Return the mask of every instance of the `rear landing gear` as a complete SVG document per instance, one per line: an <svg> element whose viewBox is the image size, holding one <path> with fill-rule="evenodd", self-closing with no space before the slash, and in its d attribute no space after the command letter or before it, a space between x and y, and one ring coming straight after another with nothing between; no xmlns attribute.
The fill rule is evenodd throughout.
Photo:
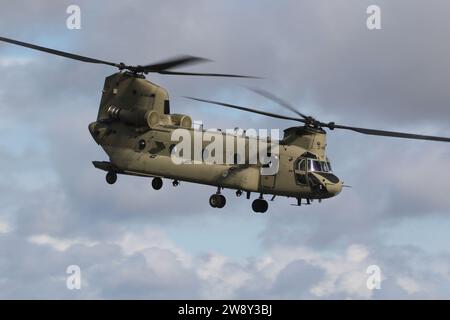
<svg viewBox="0 0 450 320"><path fill-rule="evenodd" d="M155 177L154 179L153 177L152 183L151 183L154 190L160 190L162 188L163 184L163 182L161 178L157 177Z"/></svg>
<svg viewBox="0 0 450 320"><path fill-rule="evenodd" d="M209 204L214 208L222 208L224 207L226 203L226 199L223 195L219 194L212 194L209 200Z"/></svg>
<svg viewBox="0 0 450 320"><path fill-rule="evenodd" d="M254 212L258 213L262 213L266 212L268 208L268 204L266 200L265 201L262 197L258 199L255 199L252 204L252 208Z"/></svg>
<svg viewBox="0 0 450 320"><path fill-rule="evenodd" d="M111 171L109 171L106 175L106 182L111 185L115 183L117 180L117 174L115 172Z"/></svg>

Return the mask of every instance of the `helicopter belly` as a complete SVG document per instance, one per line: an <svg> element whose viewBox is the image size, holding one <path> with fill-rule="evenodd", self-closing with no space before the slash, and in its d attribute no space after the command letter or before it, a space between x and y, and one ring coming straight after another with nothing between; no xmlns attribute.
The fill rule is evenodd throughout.
<svg viewBox="0 0 450 320"><path fill-rule="evenodd" d="M106 152L110 157L112 163L118 168L125 173L136 175L145 176L162 177L202 184L211 185L256 192L259 190L260 180L259 176L260 174L259 168L255 167L247 167L243 168L227 165L203 164L175 164L169 156L159 155L153 155L148 153L136 152L135 150L117 147L105 146L104 148Z"/></svg>

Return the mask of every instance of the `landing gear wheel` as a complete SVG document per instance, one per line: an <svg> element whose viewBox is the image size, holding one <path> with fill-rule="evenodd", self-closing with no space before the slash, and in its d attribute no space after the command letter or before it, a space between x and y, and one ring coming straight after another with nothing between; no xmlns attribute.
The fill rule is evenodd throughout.
<svg viewBox="0 0 450 320"><path fill-rule="evenodd" d="M114 172L111 171L106 174L106 182L111 185L115 183L117 180L117 174Z"/></svg>
<svg viewBox="0 0 450 320"><path fill-rule="evenodd" d="M211 207L216 208L217 208L217 204L218 206L220 199L219 201L218 195L214 194L209 198L209 203Z"/></svg>
<svg viewBox="0 0 450 320"><path fill-rule="evenodd" d="M154 190L160 190L162 188L163 184L163 182L161 178L157 177L155 177L154 179L153 177L152 183L151 183Z"/></svg>
<svg viewBox="0 0 450 320"><path fill-rule="evenodd" d="M225 206L226 202L226 198L222 195L218 195L219 197L219 206L218 204L217 208L223 208Z"/></svg>
<svg viewBox="0 0 450 320"><path fill-rule="evenodd" d="M174 180L172 183L174 187L177 187L179 185L179 181L178 180Z"/></svg>
<svg viewBox="0 0 450 320"><path fill-rule="evenodd" d="M214 208L222 208L224 207L226 203L226 199L223 195L217 194L212 194L209 200L209 204Z"/></svg>
<svg viewBox="0 0 450 320"><path fill-rule="evenodd" d="M268 204L266 200L262 199L255 199L252 204L252 208L254 212L261 213L262 213L266 212L268 208Z"/></svg>

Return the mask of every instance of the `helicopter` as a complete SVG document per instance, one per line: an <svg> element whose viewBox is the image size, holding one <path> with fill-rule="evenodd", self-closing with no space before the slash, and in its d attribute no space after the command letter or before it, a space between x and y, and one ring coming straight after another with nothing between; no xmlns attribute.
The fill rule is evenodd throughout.
<svg viewBox="0 0 450 320"><path fill-rule="evenodd" d="M169 96L166 89L146 79L146 74L153 73L169 75L241 78L258 78L244 75L174 71L175 68L210 60L191 56L180 56L159 63L135 66L101 60L53 49L11 39L0 37L0 41L87 63L109 65L120 70L105 78L97 119L88 126L89 131L96 143L101 146L108 157L108 161L93 161L94 167L106 172L106 182L111 185L117 182L118 175L127 175L150 178L153 189L160 190L163 185L163 179L170 179L175 187L182 181L212 186L218 189L209 197L209 204L214 208L223 208L226 204L226 199L222 192L225 188L236 190L236 196L241 197L245 191L248 200L253 192L259 196L251 202L254 213L265 213L268 209L268 202L263 196L272 196L271 201L280 196L297 199L296 206L309 205L315 200L321 201L338 195L345 186L341 179L334 173L326 152L326 130L347 130L368 135L432 141L450 142L450 138L364 128L342 125L331 122L325 123L298 111L295 107L272 93L259 89L251 89L256 93L275 102L296 115L287 116L242 106L212 100L186 97L195 101L294 122L299 124L284 129L282 138L276 141L277 149L276 155L271 154L272 148L262 148L267 157L258 157L250 151L254 138L237 133L231 133L219 131L208 132L201 127L195 128L190 116L171 112ZM243 146L243 156L238 159L238 153L230 154L234 161L225 163L200 161L175 163L172 156L178 152L179 140L174 140L172 134L178 130L182 130L190 136L209 134L209 141L222 139L230 142L235 151L240 141ZM202 158L208 148L208 141L201 140L200 146ZM276 163L277 170L263 171ZM256 157L258 161L249 161Z"/></svg>

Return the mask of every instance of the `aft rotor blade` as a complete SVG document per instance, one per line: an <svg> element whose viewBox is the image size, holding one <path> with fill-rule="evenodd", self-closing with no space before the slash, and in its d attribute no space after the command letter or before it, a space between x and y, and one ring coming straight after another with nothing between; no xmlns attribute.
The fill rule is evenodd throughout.
<svg viewBox="0 0 450 320"><path fill-rule="evenodd" d="M176 57L157 63L146 65L141 67L144 72L155 72L166 71L173 68L177 67L190 65L210 61L210 60L203 58L186 55Z"/></svg>
<svg viewBox="0 0 450 320"><path fill-rule="evenodd" d="M260 79L262 78L252 76L244 75L227 74L211 73L199 73L187 72L167 71L159 71L158 73L165 75L176 75L195 76L216 77L220 77L241 78Z"/></svg>
<svg viewBox="0 0 450 320"><path fill-rule="evenodd" d="M407 139L424 140L433 141L446 142L450 142L450 138L445 137L433 136L415 134L399 132L379 130L347 126L339 125L333 125L327 124L322 125L331 129L335 128L338 129L342 129L349 130L364 134L371 135L388 137L403 138Z"/></svg>
<svg viewBox="0 0 450 320"><path fill-rule="evenodd" d="M40 51L60 56L67 58L90 63L103 64L121 68L122 65L111 62L92 58L74 54L49 48L36 45L32 44L11 39L0 37L0 41L10 43L16 45L21 46Z"/></svg>
<svg viewBox="0 0 450 320"><path fill-rule="evenodd" d="M197 101L211 104L218 105L226 107L254 113L271 117L285 120L289 120L296 121L304 123L306 121L303 119L286 116L276 114L245 107L240 106L226 103L219 102L211 100L207 100L189 97L185 97L185 98Z"/></svg>
<svg viewBox="0 0 450 320"><path fill-rule="evenodd" d="M308 117L300 112L292 105L284 100L269 92L264 90L255 88L247 87L250 90L268 99L273 101L283 107L293 112L301 117L305 119L309 118Z"/></svg>

